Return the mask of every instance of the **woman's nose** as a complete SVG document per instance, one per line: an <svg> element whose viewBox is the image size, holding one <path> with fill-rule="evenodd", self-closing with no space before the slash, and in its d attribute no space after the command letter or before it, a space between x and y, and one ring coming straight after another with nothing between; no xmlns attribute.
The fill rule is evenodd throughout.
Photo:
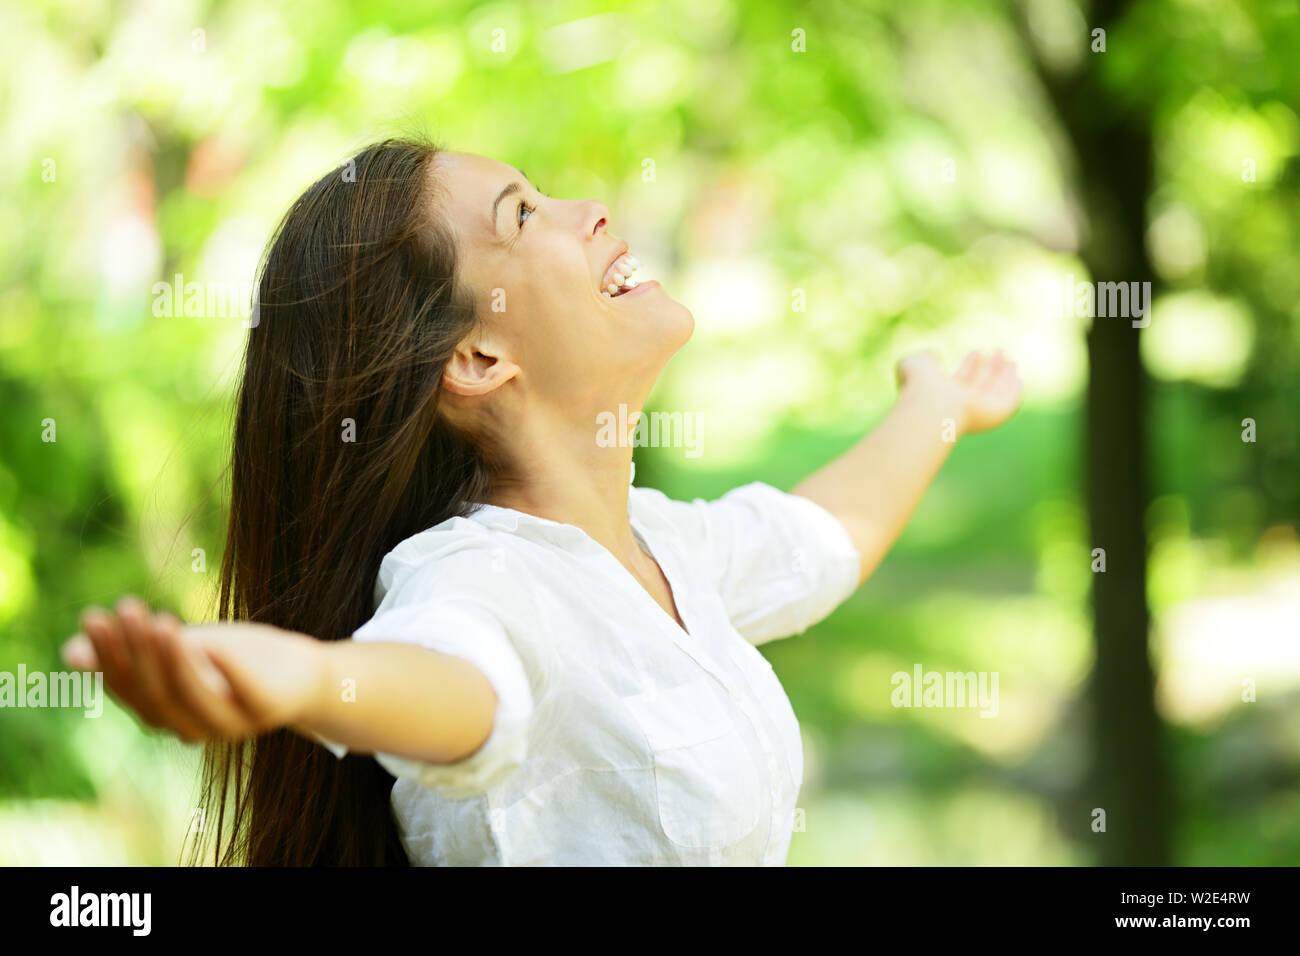
<svg viewBox="0 0 1300 956"><path fill-rule="evenodd" d="M610 214L608 209L602 202L592 200L590 204L589 217L589 229L588 236L593 237L599 235L602 230L607 230Z"/></svg>

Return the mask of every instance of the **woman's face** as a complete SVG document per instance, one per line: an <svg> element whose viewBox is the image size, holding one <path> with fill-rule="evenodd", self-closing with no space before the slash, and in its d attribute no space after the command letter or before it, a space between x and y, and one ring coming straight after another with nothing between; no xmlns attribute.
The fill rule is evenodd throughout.
<svg viewBox="0 0 1300 956"><path fill-rule="evenodd" d="M467 395L484 394L513 379L524 397L577 416L607 410L616 412L618 402L641 403L668 359L689 339L694 327L693 315L652 280L613 297L602 296L602 286L622 252L637 253L609 232L610 211L599 201L554 199L540 193L519 171L506 164L474 154L440 153L431 172L440 182L444 206L456 235L462 280L473 293L485 328L464 343L443 377L448 390Z"/></svg>

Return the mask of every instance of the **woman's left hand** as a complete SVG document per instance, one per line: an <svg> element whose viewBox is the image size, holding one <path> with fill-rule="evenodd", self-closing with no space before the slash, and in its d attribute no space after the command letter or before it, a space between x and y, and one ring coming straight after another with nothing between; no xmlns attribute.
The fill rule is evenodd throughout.
<svg viewBox="0 0 1300 956"><path fill-rule="evenodd" d="M922 390L929 397L933 397L954 416L960 434L972 434L991 430L1006 421L1019 408L1022 392L1022 385L1014 363L1004 357L1000 349L989 357L972 350L951 376L945 372L936 353L928 350L910 355L899 361L896 368L901 390Z"/></svg>

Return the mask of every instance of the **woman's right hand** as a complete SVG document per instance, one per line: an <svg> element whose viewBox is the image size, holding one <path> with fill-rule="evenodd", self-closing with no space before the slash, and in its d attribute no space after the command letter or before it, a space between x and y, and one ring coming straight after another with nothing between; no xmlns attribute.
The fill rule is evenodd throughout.
<svg viewBox="0 0 1300 956"><path fill-rule="evenodd" d="M173 731L188 742L241 739L308 719L328 687L324 656L326 645L310 637L251 622L227 622L188 626L167 612L153 613L139 598L122 597L112 611L92 606L82 616L82 630L64 645L63 658L71 666L88 671L101 671L111 692L151 727Z"/></svg>

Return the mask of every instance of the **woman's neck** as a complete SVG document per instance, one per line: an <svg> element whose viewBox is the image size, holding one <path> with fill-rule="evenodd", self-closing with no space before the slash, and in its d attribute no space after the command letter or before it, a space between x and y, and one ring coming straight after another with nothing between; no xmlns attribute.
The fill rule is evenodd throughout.
<svg viewBox="0 0 1300 956"><path fill-rule="evenodd" d="M630 442L613 447L597 443L595 425L588 429L546 428L517 429L512 435L506 459L515 465L497 484L490 503L579 528L626 565L642 565L642 555L628 519L628 501L633 449Z"/></svg>

